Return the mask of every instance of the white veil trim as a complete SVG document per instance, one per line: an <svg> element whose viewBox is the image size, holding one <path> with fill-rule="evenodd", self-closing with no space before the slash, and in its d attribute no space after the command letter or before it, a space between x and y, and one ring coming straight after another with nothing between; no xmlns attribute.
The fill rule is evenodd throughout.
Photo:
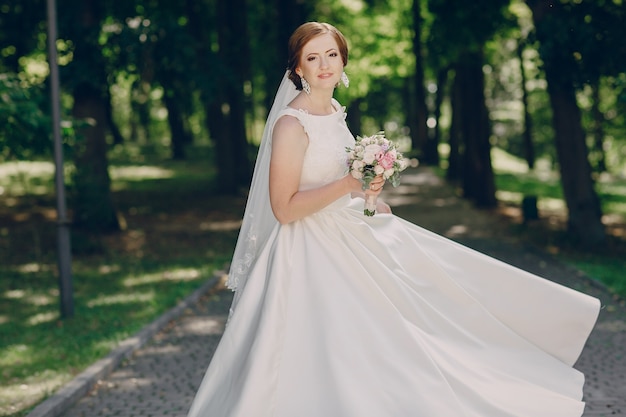
<svg viewBox="0 0 626 417"><path fill-rule="evenodd" d="M279 114L299 93L294 84L288 77L289 71L286 71L282 79L267 119L260 145L241 227L229 271L228 278L226 283L227 287L236 292L231 309L232 312L245 286L249 273L255 262L260 252L267 242L269 236L278 223L271 209L269 195L269 170L271 155L273 128Z"/></svg>

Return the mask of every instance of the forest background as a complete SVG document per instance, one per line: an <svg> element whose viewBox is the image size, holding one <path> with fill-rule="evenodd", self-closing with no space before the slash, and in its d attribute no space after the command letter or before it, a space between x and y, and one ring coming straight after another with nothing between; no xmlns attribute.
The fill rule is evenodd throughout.
<svg viewBox="0 0 626 417"><path fill-rule="evenodd" d="M347 108L349 128L356 134L371 134L383 129L405 152L458 186L459 193L482 209L512 214L511 229L601 279L619 296L625 296L626 136L626 45L623 41L626 4L621 0L274 0L263 2L236 0L57 0L58 37L56 41L61 84L61 130L66 161L63 170L69 201L73 274L72 309L59 311L55 197L46 0L1 0L0 5L0 382L0 415L21 415L121 340L180 299L228 261L233 249L265 116L287 63L286 39L298 25L308 20L328 21L348 37L350 88L338 88L336 96Z"/></svg>

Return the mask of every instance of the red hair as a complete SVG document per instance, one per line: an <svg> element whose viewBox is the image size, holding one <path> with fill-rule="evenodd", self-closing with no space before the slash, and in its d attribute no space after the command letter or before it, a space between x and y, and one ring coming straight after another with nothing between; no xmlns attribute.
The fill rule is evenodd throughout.
<svg viewBox="0 0 626 417"><path fill-rule="evenodd" d="M291 36L288 43L288 62L289 78L295 85L298 90L302 90L301 78L296 74L296 69L299 65L304 46L312 39L323 34L330 33L335 39L338 45L340 54L342 58L344 66L348 63L348 47L346 39L338 29L328 23L314 22L307 22L298 27Z"/></svg>

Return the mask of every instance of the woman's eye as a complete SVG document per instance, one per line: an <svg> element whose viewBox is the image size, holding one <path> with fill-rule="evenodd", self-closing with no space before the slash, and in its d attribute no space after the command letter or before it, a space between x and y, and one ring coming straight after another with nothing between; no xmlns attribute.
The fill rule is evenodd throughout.
<svg viewBox="0 0 626 417"><path fill-rule="evenodd" d="M329 55L332 57L334 57L338 56L338 53L337 52L333 52Z"/></svg>
<svg viewBox="0 0 626 417"><path fill-rule="evenodd" d="M315 57L313 56L310 57L309 58L308 56L307 61L311 61L315 60Z"/></svg>

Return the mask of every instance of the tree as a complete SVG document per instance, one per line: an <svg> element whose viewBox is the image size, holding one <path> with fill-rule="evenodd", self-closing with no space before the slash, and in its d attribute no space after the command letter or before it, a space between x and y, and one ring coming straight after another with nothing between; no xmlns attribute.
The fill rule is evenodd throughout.
<svg viewBox="0 0 626 417"><path fill-rule="evenodd" d="M421 2L418 0L413 0L412 7L413 27L414 31L413 40L413 53L415 57L415 72L413 78L414 91L410 102L415 104L409 107L415 112L409 115L408 122L411 131L412 145L413 149L421 149L421 160L425 163L434 165L438 165L439 161L436 145L433 147L429 138L427 125L428 113L424 83L424 62L422 48L422 29Z"/></svg>
<svg viewBox="0 0 626 417"><path fill-rule="evenodd" d="M482 0L473 2L436 0L431 0L428 7L435 17L431 30L432 54L443 53L447 59L438 59L440 69L452 65L455 71L452 95L453 110L451 131L455 136L451 138L451 151L463 152L462 156L450 154L449 177L457 177L457 172L461 172L464 196L480 207L492 207L496 205L494 176L491 164L490 145L491 130L488 111L485 104L483 67L484 61L483 49L485 42L489 39L500 29L508 24L502 8L508 5L509 0ZM460 167L452 164L462 162Z"/></svg>
<svg viewBox="0 0 626 417"><path fill-rule="evenodd" d="M108 145L106 141L107 121L107 85L104 59L99 41L103 11L100 4L95 0L83 0L78 2L65 10L66 16L74 24L65 26L74 30L69 37L74 45L73 60L65 69L64 78L66 85L70 85L74 101L72 111L76 126L77 141L74 151L74 159L75 167L73 204L75 225L89 231L105 232L119 230L119 225L111 194L107 155Z"/></svg>
<svg viewBox="0 0 626 417"><path fill-rule="evenodd" d="M568 212L568 232L580 244L592 246L604 244L606 237L605 230L601 220L602 213L599 200L594 188L585 136L581 121L581 114L576 98L577 75L579 74L575 51L578 46L573 43L570 33L572 16L575 12L575 8L565 6L561 3L542 0L527 0L526 2L532 11L536 29L537 38L541 45L539 50L544 64L544 68L553 115L553 123L556 147L563 190Z"/></svg>
<svg viewBox="0 0 626 417"><path fill-rule="evenodd" d="M529 169L534 169L536 158L534 144L532 138L532 133L533 129L531 116L528 103L527 78L524 62L523 52L525 47L525 40L523 40L518 43L516 50L520 64L520 73L521 79L520 81L522 94L523 121L524 127L522 135L523 135L523 143L524 155Z"/></svg>
<svg viewBox="0 0 626 417"><path fill-rule="evenodd" d="M221 191L235 193L241 187L249 186L251 176L251 170L248 163L248 145L246 127L246 119L247 101L244 87L251 82L250 67L250 50L247 19L247 7L246 0L217 0L217 18L218 22L217 35L219 46L218 56L221 63L219 77L219 82L222 115L225 125L226 133L223 137L214 138L217 152L217 164L219 168Z"/></svg>
<svg viewBox="0 0 626 417"><path fill-rule="evenodd" d="M482 51L476 51L460 57L459 61L455 68L455 86L458 90L459 100L462 104L462 110L459 114L459 129L464 147L462 159L463 174L462 181L464 196L473 201L478 207L493 207L497 205L495 194L495 181L491 161L490 126L489 115L485 101L484 89L483 60ZM458 109L452 109L456 113Z"/></svg>

